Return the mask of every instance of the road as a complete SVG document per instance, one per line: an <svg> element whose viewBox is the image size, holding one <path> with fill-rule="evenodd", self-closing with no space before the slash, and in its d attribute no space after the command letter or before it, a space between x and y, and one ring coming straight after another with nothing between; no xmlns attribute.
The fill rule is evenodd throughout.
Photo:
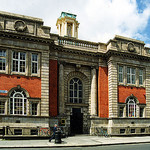
<svg viewBox="0 0 150 150"><path fill-rule="evenodd" d="M92 150L90 149L95 150L150 150L150 144L132 144L128 145L120 145L104 146L88 147L78 147L62 148L63 147L59 148L13 148L5 149L5 148L2 150L51 150L49 149L54 150Z"/></svg>

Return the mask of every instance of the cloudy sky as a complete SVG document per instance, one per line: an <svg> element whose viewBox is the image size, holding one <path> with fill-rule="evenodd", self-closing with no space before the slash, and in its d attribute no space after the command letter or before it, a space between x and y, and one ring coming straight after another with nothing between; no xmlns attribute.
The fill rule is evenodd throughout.
<svg viewBox="0 0 150 150"><path fill-rule="evenodd" d="M150 44L150 0L0 0L0 11L4 11L14 13L35 17L42 18L44 22L44 25L51 27L51 33L57 33L56 22L62 11L69 12L77 15L77 19L80 24L79 29L79 39L92 41L97 42L107 42L108 40L113 38L116 34L133 38L144 41L148 47Z"/></svg>

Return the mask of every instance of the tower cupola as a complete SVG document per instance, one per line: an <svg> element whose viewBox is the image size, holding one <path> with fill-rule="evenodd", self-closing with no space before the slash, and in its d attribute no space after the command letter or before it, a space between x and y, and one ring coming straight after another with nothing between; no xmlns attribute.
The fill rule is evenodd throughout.
<svg viewBox="0 0 150 150"><path fill-rule="evenodd" d="M78 38L78 30L79 24L77 20L76 19L76 15L74 14L69 13L65 12L62 12L61 15L57 20L56 24L58 31L59 36L66 36L71 37Z"/></svg>

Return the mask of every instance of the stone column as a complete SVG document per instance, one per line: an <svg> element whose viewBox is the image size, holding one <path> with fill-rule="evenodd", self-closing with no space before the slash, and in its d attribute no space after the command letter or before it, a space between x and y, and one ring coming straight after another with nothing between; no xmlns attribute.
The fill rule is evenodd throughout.
<svg viewBox="0 0 150 150"><path fill-rule="evenodd" d="M91 116L96 116L97 114L97 84L96 73L96 69L94 68L92 68L91 75Z"/></svg>
<svg viewBox="0 0 150 150"><path fill-rule="evenodd" d="M62 63L59 65L59 115L65 114L64 113L64 67Z"/></svg>

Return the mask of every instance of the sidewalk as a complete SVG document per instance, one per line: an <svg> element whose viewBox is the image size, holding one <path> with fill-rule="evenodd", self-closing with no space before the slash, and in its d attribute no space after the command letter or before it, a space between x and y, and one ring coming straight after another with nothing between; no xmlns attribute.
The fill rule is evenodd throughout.
<svg viewBox="0 0 150 150"><path fill-rule="evenodd" d="M0 139L0 148L19 148L23 147L30 148L42 148L40 147L46 148L63 147L75 147L92 146L97 146L110 145L127 144L147 143L150 143L150 136L134 137L107 137L109 138L95 136L83 135L76 135L76 136L65 138L62 139L62 143L60 144L55 144L55 140L52 140L52 142L50 142L46 139L42 140L4 140Z"/></svg>

